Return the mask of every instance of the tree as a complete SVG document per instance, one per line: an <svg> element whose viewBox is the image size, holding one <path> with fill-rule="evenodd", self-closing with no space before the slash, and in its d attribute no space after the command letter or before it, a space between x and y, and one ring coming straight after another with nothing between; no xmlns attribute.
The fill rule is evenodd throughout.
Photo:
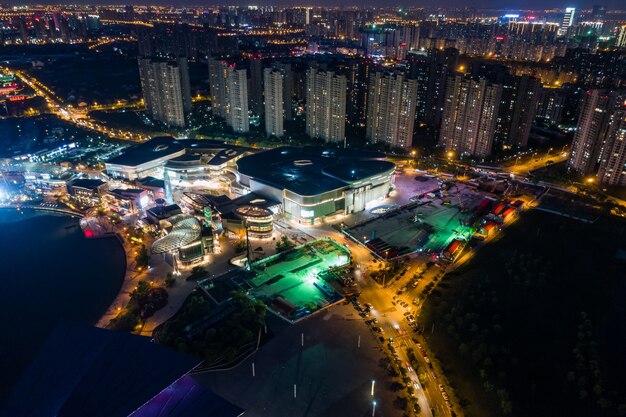
<svg viewBox="0 0 626 417"><path fill-rule="evenodd" d="M148 252L148 250L145 245L141 245L135 258L135 261L138 267L142 267L148 265L150 261L150 256Z"/></svg>
<svg viewBox="0 0 626 417"><path fill-rule="evenodd" d="M246 249L246 241L244 240L240 240L235 246L235 252L237 253L241 253L245 251Z"/></svg>
<svg viewBox="0 0 626 417"><path fill-rule="evenodd" d="M110 321L110 325L112 329L117 330L126 331L130 331L134 330L139 323L139 318L135 312L131 311L124 311Z"/></svg>
<svg viewBox="0 0 626 417"><path fill-rule="evenodd" d="M405 410L407 409L408 401L406 397L401 397L399 396L394 399L393 403L396 408L401 410Z"/></svg>
<svg viewBox="0 0 626 417"><path fill-rule="evenodd" d="M280 253L290 249L294 247L295 246L284 234L276 244L276 251Z"/></svg>
<svg viewBox="0 0 626 417"><path fill-rule="evenodd" d="M202 266L196 266L192 268L191 275L190 273L189 279L196 279L200 277L206 273L206 268Z"/></svg>

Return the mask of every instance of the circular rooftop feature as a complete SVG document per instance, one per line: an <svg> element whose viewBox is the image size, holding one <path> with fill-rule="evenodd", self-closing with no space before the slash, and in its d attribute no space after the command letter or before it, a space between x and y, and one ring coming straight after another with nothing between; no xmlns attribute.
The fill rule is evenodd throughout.
<svg viewBox="0 0 626 417"><path fill-rule="evenodd" d="M309 166L313 165L313 163L312 161L307 159L308 160L297 160L293 161L294 166L299 167Z"/></svg>
<svg viewBox="0 0 626 417"><path fill-rule="evenodd" d="M259 207L250 205L239 207L234 212L239 216L248 219L272 218L272 212L264 208Z"/></svg>

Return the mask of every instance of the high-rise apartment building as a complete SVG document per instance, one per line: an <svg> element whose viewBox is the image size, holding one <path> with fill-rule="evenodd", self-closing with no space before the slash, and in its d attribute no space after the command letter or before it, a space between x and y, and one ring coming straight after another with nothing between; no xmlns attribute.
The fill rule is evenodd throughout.
<svg viewBox="0 0 626 417"><path fill-rule="evenodd" d="M615 92L609 92L597 89L586 91L583 101L576 130L573 141L568 162L568 170L584 175L595 173L602 158L607 155L606 141L612 130L613 114L620 103L619 95Z"/></svg>
<svg viewBox="0 0 626 417"><path fill-rule="evenodd" d="M259 56L254 56L248 59L250 75L248 92L249 90L250 110L257 115L262 115L264 110L263 101L263 84L264 80L263 65L263 59Z"/></svg>
<svg viewBox="0 0 626 417"><path fill-rule="evenodd" d="M619 48L626 48L626 25L624 25L619 28L616 41L616 46Z"/></svg>
<svg viewBox="0 0 626 417"><path fill-rule="evenodd" d="M227 69L228 111L228 124L232 127L235 132L242 133L249 132L248 94L248 89L247 72L245 68L238 68L234 65L229 65Z"/></svg>
<svg viewBox="0 0 626 417"><path fill-rule="evenodd" d="M611 116L604 146L604 151L601 159L597 176L600 182L608 185L617 186L626 186L626 102L623 96L618 105L620 106Z"/></svg>
<svg viewBox="0 0 626 417"><path fill-rule="evenodd" d="M533 77L527 76L506 76L503 83L501 101L496 124L496 142L504 148L525 148L527 145L531 127L535 117L539 97L541 89L541 84L539 80Z"/></svg>
<svg viewBox="0 0 626 417"><path fill-rule="evenodd" d="M209 87L212 111L215 116L225 119L228 117L228 102L227 79L227 73L228 63L220 58L209 56L208 58L209 74Z"/></svg>
<svg viewBox="0 0 626 417"><path fill-rule="evenodd" d="M267 136L274 136L281 137L283 134L284 106L283 89L283 83L284 77L283 72L278 69L266 68L264 73L265 123L265 128Z"/></svg>
<svg viewBox="0 0 626 417"><path fill-rule="evenodd" d="M347 80L345 76L336 74L331 71L321 71L311 67L307 72L306 83L306 133L310 136L324 139L328 142L338 142L343 143L345 139L346 107L346 98Z"/></svg>
<svg viewBox="0 0 626 417"><path fill-rule="evenodd" d="M594 5L592 9L592 19L595 21L603 22L605 20L606 14L606 6L602 5Z"/></svg>
<svg viewBox="0 0 626 417"><path fill-rule="evenodd" d="M408 79L402 74L385 74L381 72L376 72L370 76L368 95L366 138L373 142L384 142L394 147L410 149L412 144L416 102L417 98L417 81L413 79Z"/></svg>
<svg viewBox="0 0 626 417"><path fill-rule="evenodd" d="M244 133L249 131L248 94L248 82L246 69L238 67L235 63L215 57L209 57L209 84L212 108L213 114L226 120L227 124L232 127L235 132Z"/></svg>
<svg viewBox="0 0 626 417"><path fill-rule="evenodd" d="M292 66L289 62L275 61L270 64L272 69L280 71L282 75L283 84L282 88L283 96L283 116L285 120L293 120L293 103L295 82L295 78Z"/></svg>
<svg viewBox="0 0 626 417"><path fill-rule="evenodd" d="M502 92L502 86L491 82L484 78L478 79L472 77L459 75L449 78L445 96L445 102L441 126L439 144L449 151L455 152L458 156L469 155L484 158L490 155L492 148L496 124L496 120Z"/></svg>
<svg viewBox="0 0 626 417"><path fill-rule="evenodd" d="M448 48L443 50L433 49L428 50L426 54L418 53L409 54L409 77L418 80L418 99L417 110L418 120L429 124L433 126L439 126L443 110L445 97L446 85L447 79L455 73L458 61L459 51L453 48Z"/></svg>
<svg viewBox="0 0 626 417"><path fill-rule="evenodd" d="M407 61L408 61L407 73L408 77L417 81L416 115L418 121L425 121L426 103L428 92L429 68L429 57L426 51L414 51L408 55Z"/></svg>
<svg viewBox="0 0 626 417"><path fill-rule="evenodd" d="M189 78L187 64L187 59L183 57L173 60L154 58L139 58L138 61L141 84L146 108L153 118L171 127L185 127L185 116L191 109L191 99Z"/></svg>

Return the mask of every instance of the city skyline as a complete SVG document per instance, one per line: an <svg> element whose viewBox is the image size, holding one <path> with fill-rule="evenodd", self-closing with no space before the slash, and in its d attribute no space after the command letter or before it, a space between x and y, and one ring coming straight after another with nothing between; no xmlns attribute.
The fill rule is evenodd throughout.
<svg viewBox="0 0 626 417"><path fill-rule="evenodd" d="M623 4L617 0L607 0L601 2L589 0L579 0L567 2L555 1L546 3L535 0L528 2L511 1L503 3L492 0L485 0L481 3L468 7L467 3L454 0L448 0L438 4L436 8L456 8L509 10L514 11L555 9L569 7L580 9L586 8L591 9L594 5L601 4L607 8L624 11ZM430 3L418 4L404 0L396 0L385 5L373 2L355 3L350 0L343 1L337 0L322 0L289 2L285 0L279 0L267 5L284 7L288 6L305 7L317 7L321 6L340 7L393 7L434 8ZM88 5L126 5L147 6L151 5L166 6L176 6L180 7L189 6L195 7L200 6L210 7L229 6L260 6L260 4L250 3L243 3L235 1L222 1L211 4L191 0L169 1L164 0L148 3L137 1L129 1L122 4L115 1L100 1L96 2L84 0L67 3L67 5L75 4ZM66 4L55 1L22 1L10 0L4 3L12 6L27 5L53 5L62 6Z"/></svg>
<svg viewBox="0 0 626 417"><path fill-rule="evenodd" d="M0 6L0 281L6 298L0 305L5 349L0 357L0 417L249 417L474 417L617 417L626 413L626 323L623 319L626 286L626 12L611 9L611 4L559 4L549 10L381 6L179 6L174 3L164 7L135 5Z"/></svg>

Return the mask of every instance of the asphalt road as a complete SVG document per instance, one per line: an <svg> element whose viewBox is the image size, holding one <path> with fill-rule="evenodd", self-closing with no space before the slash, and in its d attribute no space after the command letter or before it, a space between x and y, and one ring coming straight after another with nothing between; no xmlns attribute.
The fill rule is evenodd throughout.
<svg viewBox="0 0 626 417"><path fill-rule="evenodd" d="M566 146L565 148L553 150L543 153L535 153L528 156L520 157L512 161L513 163L508 162L501 165L504 171L516 174L517 175L524 176L528 175L531 171L558 163L566 161L569 154Z"/></svg>

